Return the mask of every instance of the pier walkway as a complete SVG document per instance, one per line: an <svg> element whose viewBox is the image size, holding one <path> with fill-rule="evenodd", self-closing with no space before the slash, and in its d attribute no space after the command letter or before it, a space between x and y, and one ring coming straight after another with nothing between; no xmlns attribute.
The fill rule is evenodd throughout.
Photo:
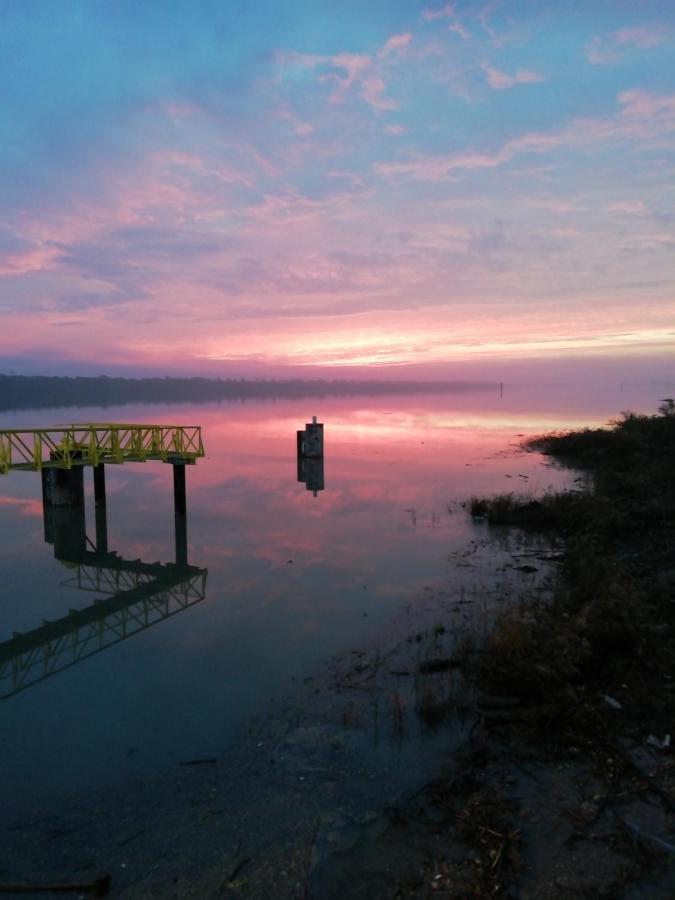
<svg viewBox="0 0 675 900"><path fill-rule="evenodd" d="M71 578L65 585L99 595L91 605L39 626L0 643L0 701L24 689L204 600L207 570L188 564L185 468L205 455L200 426L99 423L46 428L0 430L0 474L18 470L41 472L45 542L54 546L54 557L69 567ZM160 460L173 466L175 537L175 564L124 559L108 549L105 465ZM93 470L96 540L92 543L86 533L84 471L87 466Z"/></svg>
<svg viewBox="0 0 675 900"><path fill-rule="evenodd" d="M204 455L200 426L193 426L96 423L92 424L76 424L60 427L0 430L0 474L5 474L12 470L40 471L47 468L68 469L78 466L95 466L152 460L190 464Z"/></svg>

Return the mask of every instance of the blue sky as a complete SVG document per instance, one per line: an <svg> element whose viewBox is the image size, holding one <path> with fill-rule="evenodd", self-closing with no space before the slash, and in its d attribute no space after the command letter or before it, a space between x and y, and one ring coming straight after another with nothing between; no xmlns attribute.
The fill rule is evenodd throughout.
<svg viewBox="0 0 675 900"><path fill-rule="evenodd" d="M479 359L550 358L573 354L653 357L672 354L675 323L675 9L671 3L383 2L45 2L5 0L0 45L0 317L0 362L102 371L123 367L220 373L308 367L431 367Z"/></svg>

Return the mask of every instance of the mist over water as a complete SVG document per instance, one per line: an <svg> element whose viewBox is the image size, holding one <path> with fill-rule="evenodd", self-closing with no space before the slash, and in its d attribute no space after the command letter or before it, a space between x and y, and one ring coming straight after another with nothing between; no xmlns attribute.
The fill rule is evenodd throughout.
<svg viewBox="0 0 675 900"><path fill-rule="evenodd" d="M124 785L132 778L169 769L186 759L217 755L235 743L253 714L259 714L295 680L308 676L334 653L372 638L402 605L412 603L426 585L453 582L455 562L449 557L477 534L460 506L469 496L507 490L536 494L566 483L570 475L514 448L525 437L548 430L601 425L624 409L653 413L665 391L660 385L623 386L599 382L584 389L522 387L464 393L181 406L134 406L3 413L0 428L107 421L202 425L206 456L187 471L188 564L208 572L204 594L169 617L155 616L154 622L90 657L61 668L45 661L32 686L14 691L11 676L5 677L0 705L0 790L6 810L20 816L95 788ZM40 475L32 471L0 475L0 641L5 650L14 636L87 608L105 595L77 582L77 568L55 558L54 547L45 542ZM174 562L175 544L171 467L158 462L106 467L108 502L108 547L125 561ZM314 414L325 424L323 487L297 481L296 433ZM90 469L85 471L87 535L93 540L95 520Z"/></svg>

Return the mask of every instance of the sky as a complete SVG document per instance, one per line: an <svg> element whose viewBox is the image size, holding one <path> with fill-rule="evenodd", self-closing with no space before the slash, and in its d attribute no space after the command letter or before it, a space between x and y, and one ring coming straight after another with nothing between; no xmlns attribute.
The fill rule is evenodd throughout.
<svg viewBox="0 0 675 900"><path fill-rule="evenodd" d="M1 0L0 13L0 371L78 373L149 372L220 375L435 375L507 370L522 360L639 362L642 372L672 370L675 357L675 4L666 2L511 0L414 2L406 0Z"/></svg>

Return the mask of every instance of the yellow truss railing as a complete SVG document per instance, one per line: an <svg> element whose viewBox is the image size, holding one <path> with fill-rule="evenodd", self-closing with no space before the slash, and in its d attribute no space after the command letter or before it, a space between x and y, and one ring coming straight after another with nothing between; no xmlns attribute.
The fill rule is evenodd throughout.
<svg viewBox="0 0 675 900"><path fill-rule="evenodd" d="M129 461L161 460L166 461L176 459L191 462L205 455L200 426L151 425L110 423L106 424L90 424L38 429L0 429L0 475L14 469L40 470L44 468L69 468L79 465L97 465L101 463L123 463Z"/></svg>

